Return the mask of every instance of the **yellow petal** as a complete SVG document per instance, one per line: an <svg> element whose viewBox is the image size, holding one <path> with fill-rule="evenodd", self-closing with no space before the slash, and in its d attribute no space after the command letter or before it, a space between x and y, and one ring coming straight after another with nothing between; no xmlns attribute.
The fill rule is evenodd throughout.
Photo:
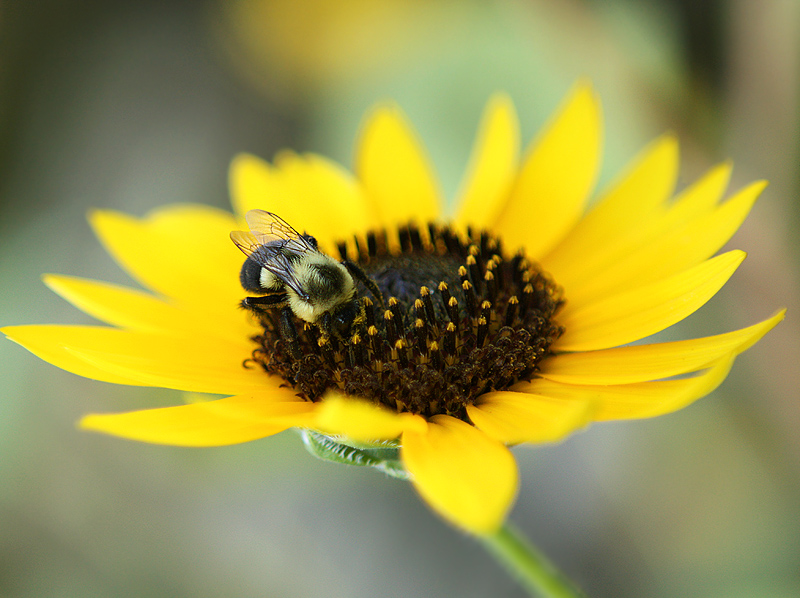
<svg viewBox="0 0 800 598"><path fill-rule="evenodd" d="M135 376L115 374L102 369L93 364L88 362L69 350L68 346L73 336L82 336L82 329L76 327L41 325L32 325L28 326L11 326L0 329L6 335L8 339L17 343L41 359L62 369L84 377L109 383L139 386L149 386ZM113 331L118 334L122 331Z"/></svg>
<svg viewBox="0 0 800 598"><path fill-rule="evenodd" d="M185 336L128 331L101 327L52 325L44 326L10 327L6 331L10 338L55 365L79 375L101 380L214 394L241 394L266 390L292 394L288 389L276 389L281 380L267 375L261 368L243 366L243 360L249 357L253 347L244 338L238 343L218 338L199 335Z"/></svg>
<svg viewBox="0 0 800 598"><path fill-rule="evenodd" d="M269 208L272 202L282 202L286 193L277 173L269 163L253 155L242 153L235 156L231 162L228 173L229 191L234 212L242 219L247 212L254 209L269 210L277 213L277 209L273 210ZM290 219L296 215L294 209L292 214L280 214L283 219Z"/></svg>
<svg viewBox="0 0 800 598"><path fill-rule="evenodd" d="M173 307L164 301L148 293L118 285L74 277L58 275L44 275L43 280L48 287L80 310L106 323L122 327L146 330L166 330L183 328L186 313Z"/></svg>
<svg viewBox="0 0 800 598"><path fill-rule="evenodd" d="M728 355L740 353L750 347L783 319L786 310L782 310L767 320L753 326L724 334L696 339L648 345L629 346L595 351L559 354L549 357L542 362L540 376L551 380L573 384L626 384L659 379L699 370Z"/></svg>
<svg viewBox="0 0 800 598"><path fill-rule="evenodd" d="M746 187L716 209L658 234L636 247L621 248L618 255L594 269L585 280L566 287L569 300L582 304L604 296L618 288L641 286L691 267L710 257L730 239L746 218L766 183L756 182Z"/></svg>
<svg viewBox="0 0 800 598"><path fill-rule="evenodd" d="M324 433L344 436L357 441L388 440L398 438L405 430L412 430L422 434L428 426L422 417L408 413L397 413L386 408L367 401L330 393L318 406L312 427Z"/></svg>
<svg viewBox="0 0 800 598"><path fill-rule="evenodd" d="M356 171L369 200L375 208L381 223L388 226L406 223L412 220L421 223L438 220L441 214L441 194L429 161L422 148L421 144L399 108L393 105L385 105L376 108L367 118L363 126L357 146Z"/></svg>
<svg viewBox="0 0 800 598"><path fill-rule="evenodd" d="M270 208L271 202L282 202L286 193L274 168L266 161L247 153L242 153L235 156L231 162L228 173L229 191L234 212L242 219L247 212L254 209L277 211ZM280 214L283 219L290 219L297 214L293 210L292 214Z"/></svg>
<svg viewBox="0 0 800 598"><path fill-rule="evenodd" d="M145 286L184 305L201 308L208 318L222 318L228 323L242 318L235 308L244 295L239 282L239 272L245 257L230 241L229 232L238 226L232 215L212 208L197 206L169 206L152 212L142 220L116 212L97 211L90 214L90 222L109 253L137 280Z"/></svg>
<svg viewBox="0 0 800 598"><path fill-rule="evenodd" d="M154 332L163 331L173 331L187 333L195 332L201 320L204 334L214 334L224 338L239 339L252 335L252 330L241 311L234 327L229 320L223 322L178 307L152 295L132 288L82 278L58 275L45 275L43 278L46 285L63 298L84 312L108 324L135 330Z"/></svg>
<svg viewBox="0 0 800 598"><path fill-rule="evenodd" d="M566 399L522 392L494 391L480 396L474 404L467 406L468 415L475 425L489 436L505 444L529 443L545 443L559 441L590 422L594 408L592 401L584 397L573 399Z"/></svg>
<svg viewBox="0 0 800 598"><path fill-rule="evenodd" d="M420 494L435 511L454 524L475 534L487 534L496 531L503 522L512 504L518 490L518 472L514 458L506 447L470 425L449 416L439 415L432 418L425 433L407 431L402 438L401 458L412 477L412 482Z"/></svg>
<svg viewBox="0 0 800 598"><path fill-rule="evenodd" d="M668 222L685 222L697 216L708 212L714 209L726 190L730 181L732 170L732 163L728 161L717 165L709 170L704 176L681 192L674 200L667 217Z"/></svg>
<svg viewBox="0 0 800 598"><path fill-rule="evenodd" d="M506 198L517 169L520 145L519 123L513 103L506 94L497 94L491 98L485 110L466 173L458 197L455 223L463 228L469 225L484 227L486 223L494 221Z"/></svg>
<svg viewBox="0 0 800 598"><path fill-rule="evenodd" d="M342 167L324 157L313 154L298 155L291 152L282 152L276 158L276 165L282 172L290 192L307 218L311 212L319 224L307 225L309 232L333 245L338 240L347 238L356 234L360 234L381 224L372 208L369 204L358 181ZM309 201L313 197L317 200Z"/></svg>
<svg viewBox="0 0 800 598"><path fill-rule="evenodd" d="M581 295L581 287L590 283L616 264L646 249L652 242L685 224L687 219L696 218L706 213L712 212L725 190L730 172L730 164L714 167L679 196L681 206L694 206L691 210L654 202L649 212L638 221L623 229L611 227L607 232L599 226L586 231L582 221L554 251L541 261L543 265L574 297ZM590 243L581 239L580 230L589 234Z"/></svg>
<svg viewBox="0 0 800 598"><path fill-rule="evenodd" d="M592 256L598 249L606 246L608 240L624 235L650 217L673 193L678 174L679 160L678 141L671 135L665 135L648 146L627 168L625 173L600 199L597 204L542 261L550 273L562 284L568 284L571 280L569 272L585 263L588 256Z"/></svg>
<svg viewBox="0 0 800 598"><path fill-rule="evenodd" d="M592 419L599 421L653 417L676 411L709 394L723 382L730 370L734 360L734 356L726 356L698 375L687 378L617 385L580 385L566 384L541 378L516 384L512 390L546 395L574 401L592 401L596 408Z"/></svg>
<svg viewBox="0 0 800 598"><path fill-rule="evenodd" d="M572 91L565 104L533 145L512 188L508 202L493 227L503 237L504 243L512 250L522 246L533 259L539 259L561 240L580 218L596 180L600 163L601 127L600 104L591 87L582 82Z"/></svg>
<svg viewBox="0 0 800 598"><path fill-rule="evenodd" d="M376 215L369 205L357 181L340 166L320 156L312 154L300 155L290 152L283 152L277 157L275 166L249 154L240 154L232 162L229 175L232 200L237 213L244 214L251 209L261 209L276 213L300 232L307 232L315 237L324 251L333 255L338 240L346 240L356 233L360 234L378 225Z"/></svg>
<svg viewBox="0 0 800 598"><path fill-rule="evenodd" d="M588 305L574 307L574 303L569 303L558 321L566 330L552 348L556 351L587 351L618 346L641 339L660 331L682 320L705 304L723 286L745 258L745 252L736 250L716 257L679 274L646 286L620 293Z"/></svg>
<svg viewBox="0 0 800 598"><path fill-rule="evenodd" d="M113 414L91 414L84 417L79 424L81 428L139 441L159 444L198 447L221 446L242 443L272 435L291 427L306 425L315 405L301 400L276 401L266 397L256 396L236 396L210 401L160 408Z"/></svg>

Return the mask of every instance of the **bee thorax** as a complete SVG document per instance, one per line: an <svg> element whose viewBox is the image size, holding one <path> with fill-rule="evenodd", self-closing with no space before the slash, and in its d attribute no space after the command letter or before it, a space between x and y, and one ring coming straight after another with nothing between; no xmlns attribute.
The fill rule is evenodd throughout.
<svg viewBox="0 0 800 598"><path fill-rule="evenodd" d="M320 256L326 259L310 260L300 263L296 267L296 277L303 282L304 297L299 294L291 288L287 288L289 306L297 317L311 323L316 323L326 313L334 311L339 306L353 300L356 290L352 278L344 267L339 263L325 256Z"/></svg>
<svg viewBox="0 0 800 598"><path fill-rule="evenodd" d="M282 283L278 277L267 269L262 267L260 272L259 279L259 283L262 290L280 289L283 286Z"/></svg>

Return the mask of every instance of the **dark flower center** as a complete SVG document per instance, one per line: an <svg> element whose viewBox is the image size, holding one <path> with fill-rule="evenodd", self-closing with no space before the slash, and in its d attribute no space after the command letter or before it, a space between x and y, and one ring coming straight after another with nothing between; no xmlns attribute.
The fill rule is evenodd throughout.
<svg viewBox="0 0 800 598"><path fill-rule="evenodd" d="M521 251L512 256L505 255L499 239L485 232L460 236L447 227L430 224L425 235L415 226L403 226L398 232L400 250L389 250L386 230L367 234L365 244L357 238L358 255L348 255L345 242L339 245L340 256L357 264L377 285L384 299L381 308L361 282L356 283L365 312L345 339L322 333L319 327L294 318L298 341L291 348L281 334L280 314L266 311L259 317L264 332L252 338L259 345L251 359L269 373L280 376L303 397L314 402L331 389L377 402L399 412L406 411L427 416L446 414L466 420L466 406L486 392L506 389L516 382L534 377L539 363L547 356L551 344L564 332L553 319L564 302L560 288L537 265L529 261Z"/></svg>

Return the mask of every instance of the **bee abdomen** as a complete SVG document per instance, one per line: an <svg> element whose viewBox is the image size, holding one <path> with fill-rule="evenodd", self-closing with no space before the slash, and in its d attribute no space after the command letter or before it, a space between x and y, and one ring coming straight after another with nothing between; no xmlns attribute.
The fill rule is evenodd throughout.
<svg viewBox="0 0 800 598"><path fill-rule="evenodd" d="M255 293L261 293L265 290L261 283L261 275L263 268L255 259L248 257L245 261L240 272L240 283L245 290Z"/></svg>

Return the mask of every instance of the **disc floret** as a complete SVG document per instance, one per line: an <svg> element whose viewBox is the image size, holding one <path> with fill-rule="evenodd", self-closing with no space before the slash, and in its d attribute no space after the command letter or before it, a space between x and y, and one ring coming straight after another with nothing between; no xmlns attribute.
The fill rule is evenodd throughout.
<svg viewBox="0 0 800 598"><path fill-rule="evenodd" d="M253 338L259 345L251 359L270 373L281 376L305 399L316 402L330 389L373 401L400 412L410 412L428 417L442 413L466 420L466 406L485 392L506 389L518 381L533 378L539 364L563 330L554 319L564 302L561 289L521 251L509 257L505 254L498 238L486 232L459 235L449 227L429 224L425 233L413 224L401 227L397 232L398 248L389 247L387 231L369 232L364 240L356 239L357 255L349 255L346 243L337 244L342 260L352 260L375 282L383 297L383 307L379 306L361 282L358 289L364 311L363 321L344 339L322 332L318 326L296 320L297 336L291 347L281 335L281 324L276 313L264 312L259 319L264 332Z"/></svg>

